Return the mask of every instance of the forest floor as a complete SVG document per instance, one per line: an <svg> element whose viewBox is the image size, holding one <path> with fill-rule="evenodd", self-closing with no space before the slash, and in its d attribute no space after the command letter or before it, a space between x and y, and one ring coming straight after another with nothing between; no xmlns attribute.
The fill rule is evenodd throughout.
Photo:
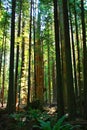
<svg viewBox="0 0 87 130"><path fill-rule="evenodd" d="M10 117L6 110L6 104L3 104L3 108L0 103L0 130L39 130L39 128L33 128L33 125L34 121L32 124L32 121L29 121L27 125L28 126L20 127L18 129L17 125L18 127L18 121ZM55 112L56 110L56 108L54 107L51 108L47 107L46 106L45 110L48 111L49 114L51 114ZM22 106L23 108L23 105Z"/></svg>
<svg viewBox="0 0 87 130"><path fill-rule="evenodd" d="M0 130L12 130L13 125L15 124L15 120L13 120L10 118L9 117L9 116L5 110L4 108L2 109L0 109Z"/></svg>
<svg viewBox="0 0 87 130"><path fill-rule="evenodd" d="M21 127L17 127L18 123L18 121L13 118L10 117L5 108L6 108L6 104L4 104L2 108L0 104L0 130L39 130L39 128L34 128L32 127L33 123L31 122L32 121L28 122L27 126ZM72 129L75 130L87 130L87 120L77 119L73 121L68 122L73 125L81 125L81 129ZM55 113L56 109L55 107L46 107L45 110L48 111L49 114L51 114Z"/></svg>

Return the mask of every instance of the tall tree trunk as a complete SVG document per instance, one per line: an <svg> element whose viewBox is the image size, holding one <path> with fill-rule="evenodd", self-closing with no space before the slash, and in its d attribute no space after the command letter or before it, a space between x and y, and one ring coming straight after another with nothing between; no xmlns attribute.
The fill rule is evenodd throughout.
<svg viewBox="0 0 87 130"><path fill-rule="evenodd" d="M0 90L1 88L1 71L2 59L2 46L0 46ZM0 1L0 13L1 11L1 0ZM3 45L3 44L2 43L2 45Z"/></svg>
<svg viewBox="0 0 87 130"><path fill-rule="evenodd" d="M53 104L56 104L57 100L57 90L56 79L57 81L56 76L56 65L54 61L52 69L52 76L53 80L52 78L53 82L52 80L53 84Z"/></svg>
<svg viewBox="0 0 87 130"><path fill-rule="evenodd" d="M68 110L71 118L74 118L76 113L75 98L74 91L73 82L72 67L71 53L70 44L69 28L68 13L67 4L67 0L65 1L66 0L62 0L63 4L63 11L64 23L64 27L65 41L65 46L66 60L66 70L67 82L67 86L68 90L67 88L68 92Z"/></svg>
<svg viewBox="0 0 87 130"><path fill-rule="evenodd" d="M59 19L58 14L58 9L57 11L58 5L57 4L57 0L52 1L54 2L54 17L55 31L55 40L56 54L56 65L57 77L56 75L57 79L56 78L57 82L57 104L58 114L58 118L60 118L64 113L64 109L63 94L63 90L62 86L63 88L62 83L61 69L60 54L60 47L59 43L60 45L59 40L59 24L58 17Z"/></svg>
<svg viewBox="0 0 87 130"><path fill-rule="evenodd" d="M69 6L70 17L70 21L71 33L72 47L72 55L73 63L73 67L74 75L73 73L74 81L74 86L75 90L74 88L75 95L76 109L76 113L77 113L79 105L78 107L78 91L77 78L76 65L76 60L75 49L74 42L73 29L72 20L72 16L71 11Z"/></svg>
<svg viewBox="0 0 87 130"><path fill-rule="evenodd" d="M48 46L47 44L48 53L48 85L49 97L49 103L51 106L51 85L50 72L50 47L49 34L49 24L48 26L49 21L47 21L48 31L48 35L47 33L48 37L48 41L47 39L48 43L47 42Z"/></svg>
<svg viewBox="0 0 87 130"><path fill-rule="evenodd" d="M44 91L44 79L43 81L44 77L44 73L42 72L44 72L43 67L43 60L42 47L42 43L41 39L42 41L40 31L41 27L40 29L41 23L40 24L41 17L39 12L38 10L38 14L37 27L37 31L36 38L37 42L34 44L36 44L35 47L35 65L36 79L36 98L42 102L43 102L44 98L43 93L44 95L43 89Z"/></svg>
<svg viewBox="0 0 87 130"><path fill-rule="evenodd" d="M64 104L64 111L67 112L67 89L66 76L66 62L65 49L64 36L64 31L63 18L63 8L60 8L64 5L62 5L62 1L59 1L59 23L60 27L59 25L60 29L60 39L61 47L60 45L61 52L60 50L61 55L60 53L61 59L61 66L62 70L61 68L62 74L62 80L63 90Z"/></svg>
<svg viewBox="0 0 87 130"><path fill-rule="evenodd" d="M36 66L35 68L36 64L36 59L35 61L36 53L36 25L35 27L36 23L36 20L35 22L36 18L36 5L34 1L33 8L33 31L34 37L33 35L34 43L34 91L33 89L34 93L33 91L34 95L33 93L34 98L36 98Z"/></svg>
<svg viewBox="0 0 87 130"><path fill-rule="evenodd" d="M28 74L28 89L27 102L27 106L29 106L30 100L30 94L31 80L31 42L32 38L31 40L32 36L31 37L32 29L32 0L31 0L31 4L30 13L30 27L29 40L29 61Z"/></svg>
<svg viewBox="0 0 87 130"><path fill-rule="evenodd" d="M78 113L79 106L78 101L78 97L79 93L78 90L77 77L76 64L76 58L75 51L75 47L74 43L75 45L74 41L73 30L72 17L70 8L69 6L70 16L70 21L71 33L72 47L72 53L73 65L73 69L74 73L73 71L74 84L75 100L76 104L76 113Z"/></svg>
<svg viewBox="0 0 87 130"><path fill-rule="evenodd" d="M18 69L19 55L19 44L21 43L17 42L16 55L16 61L15 74L15 104L16 106L18 95L17 95L18 81ZM20 27L21 23L21 12L22 4L22 0L19 1L20 3L19 2L20 6L20 10L18 20L18 30L17 37L20 38L20 29L21 25Z"/></svg>
<svg viewBox="0 0 87 130"><path fill-rule="evenodd" d="M84 4L83 0L81 0L81 14L82 26L82 30L83 44L83 70L84 84L84 105L83 103L84 107L84 118L87 119L87 109L86 111L87 105L87 67L86 69L87 65L87 49L86 38L86 34L85 21L84 8Z"/></svg>
<svg viewBox="0 0 87 130"><path fill-rule="evenodd" d="M3 37L2 44L0 50L0 89L2 88L1 81L1 77L2 79L1 75L2 63L3 50L4 38L4 31L3 33Z"/></svg>
<svg viewBox="0 0 87 130"><path fill-rule="evenodd" d="M76 66L76 60L75 55L74 42L73 29L72 21L71 10L70 13L70 19L71 33L72 43L72 47L73 59L74 73L75 87L75 95L77 100L78 94L78 90L77 83L77 79Z"/></svg>
<svg viewBox="0 0 87 130"><path fill-rule="evenodd" d="M20 82L21 80L19 87L19 99L18 108L19 110L19 106L21 103L21 97L22 99L21 94L22 90L24 87L24 81L25 83L24 79L25 75L24 74L24 69L25 55L25 39L24 34L25 22L23 17L22 26L22 46L21 51L22 49L21 56L21 64L20 77ZM23 16L24 18L24 13Z"/></svg>
<svg viewBox="0 0 87 130"><path fill-rule="evenodd" d="M3 75L2 79L3 77L2 82L2 102L1 103L3 108L4 100L4 95L5 83L5 72L6 68L5 64L6 58L6 34L5 36L4 39L5 37L4 42L4 55L3 53L4 58L3 69Z"/></svg>
<svg viewBox="0 0 87 130"><path fill-rule="evenodd" d="M74 0L74 9L75 15L74 13L75 17L75 22L76 36L77 50L78 61L77 66L77 68L78 72L77 70L78 76L78 86L79 92L78 90L79 94L78 92L79 98L79 102L80 108L79 106L81 115L82 113L82 100L81 87L81 78L80 71L81 73L80 60L80 51L79 42L79 38L78 33L79 35L78 30L77 18L76 5L76 1Z"/></svg>
<svg viewBox="0 0 87 130"><path fill-rule="evenodd" d="M13 113L15 110L15 99L14 90L15 92L14 83L14 50L15 36L15 14L16 0L12 0L12 9L11 24L11 40L10 55L10 60L9 75L9 84L8 97L8 101L7 105L8 113Z"/></svg>

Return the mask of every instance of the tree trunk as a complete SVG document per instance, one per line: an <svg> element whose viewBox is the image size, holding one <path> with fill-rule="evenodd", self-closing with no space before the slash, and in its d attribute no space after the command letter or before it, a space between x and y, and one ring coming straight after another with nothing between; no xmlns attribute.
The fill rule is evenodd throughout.
<svg viewBox="0 0 87 130"><path fill-rule="evenodd" d="M2 79L1 75L2 65L2 59L3 53L3 49L4 37L4 31L3 33L3 37L2 44L0 50L0 89L2 88L1 81L1 77Z"/></svg>
<svg viewBox="0 0 87 130"><path fill-rule="evenodd" d="M28 89L27 102L27 106L29 106L30 100L30 94L31 80L31 44L32 36L31 38L32 28L32 0L31 0L31 4L30 13L30 27L29 40L29 61L28 74Z"/></svg>
<svg viewBox="0 0 87 130"><path fill-rule="evenodd" d="M18 108L19 108L20 103L21 105L21 99L22 99L24 98L20 96L23 96L23 93L20 93L24 91L23 90L25 86L25 82L24 77L25 77L24 73L24 69L25 55L25 39L24 34L25 22L23 18L22 25L22 46L21 50L22 48L21 57L21 64L20 77L20 82L21 80L19 87L19 99ZM24 13L23 16L24 18Z"/></svg>
<svg viewBox="0 0 87 130"><path fill-rule="evenodd" d="M70 116L70 118L74 118L76 114L75 98L74 91L73 82L72 67L71 52L70 43L69 28L68 13L67 4L67 0L65 1L66 0L62 0L63 4L63 11L64 23L64 27L65 41L65 46L66 60L66 74L67 78L66 76L67 80L67 86L68 90L67 88L68 92L68 109Z"/></svg>
<svg viewBox="0 0 87 130"><path fill-rule="evenodd" d="M34 51L35 55L35 74L36 72L35 76L36 80L35 78L36 84L35 82L36 88L36 99L40 100L42 103L44 100L44 90L43 92L44 88L44 76L43 61L42 46L42 41L40 31L41 30L40 26L41 22L40 24L41 16L39 15L41 15L38 10L38 15L37 26L36 30L37 30L36 38L35 47L35 53Z"/></svg>
<svg viewBox="0 0 87 130"><path fill-rule="evenodd" d="M2 79L3 77L2 82L2 102L1 103L3 108L4 100L4 95L5 83L5 72L6 68L5 64L6 58L6 35L3 37L5 38L4 41L5 39L4 44L4 55L3 53L4 58L3 69L3 75Z"/></svg>
<svg viewBox="0 0 87 130"><path fill-rule="evenodd" d="M49 98L49 103L51 106L51 82L50 69L51 71L50 66L50 47L49 34L49 24L48 26L49 21L47 21L48 32L47 36L48 34L48 40L47 38L48 44L47 42L48 46L47 44L48 54L47 58L48 56L48 86Z"/></svg>
<svg viewBox="0 0 87 130"><path fill-rule="evenodd" d="M74 13L75 17L75 22L76 36L77 50L78 61L77 64L77 71L78 79L77 77L78 81L78 90L79 94L78 92L79 99L79 103L80 107L79 106L81 115L82 113L82 100L81 87L81 76L80 71L81 73L80 60L80 52L79 41L79 37L78 33L79 35L78 29L77 18L76 5L76 1L74 0L74 9L75 15Z"/></svg>
<svg viewBox="0 0 87 130"><path fill-rule="evenodd" d="M64 116L64 109L63 94L63 90L62 86L63 88L62 83L61 68L60 56L60 52L59 37L59 24L58 17L59 19L58 15L58 11L57 8L58 8L57 4L57 0L52 1L54 2L54 18L55 32L55 41L56 55L56 68L57 74L56 78L57 76L56 82L57 80L57 104L58 114L58 118L60 118L63 114Z"/></svg>
<svg viewBox="0 0 87 130"><path fill-rule="evenodd" d="M13 113L15 110L15 98L14 91L15 93L14 82L14 50L15 36L15 14L16 0L12 0L12 9L11 24L11 40L10 55L10 60L9 75L9 84L8 97L8 101L7 105L8 113Z"/></svg>
<svg viewBox="0 0 87 130"><path fill-rule="evenodd" d="M78 90L77 83L77 79L76 66L76 61L75 52L74 41L73 30L72 19L71 10L70 13L70 19L71 33L72 43L72 47L73 59L74 73L75 87L75 95L77 100L78 94Z"/></svg>
<svg viewBox="0 0 87 130"><path fill-rule="evenodd" d="M54 61L52 69L52 74L53 80L52 78L53 82L52 80L53 84L53 104L56 104L57 102L57 91L56 78L56 65Z"/></svg>
<svg viewBox="0 0 87 130"><path fill-rule="evenodd" d="M18 96L17 94L18 84L18 69L19 55L19 44L21 43L17 42L16 55L16 61L15 74L15 107L17 102L18 98L17 100ZM20 10L18 20L18 32L17 37L20 38L20 32L21 28L20 30L21 25L20 27L21 23L21 11L22 5L22 1L20 0Z"/></svg>
<svg viewBox="0 0 87 130"><path fill-rule="evenodd" d="M35 61L36 53L36 25L35 27L36 23L36 20L35 22L36 19L35 20L36 17L36 4L34 2L33 7L33 30L34 38L33 36L34 40L34 84L33 93L33 97L36 98L36 67L35 69L36 63L36 59Z"/></svg>
<svg viewBox="0 0 87 130"><path fill-rule="evenodd" d="M87 119L87 109L86 111L87 105L87 48L86 39L86 35L85 22L84 8L84 4L83 0L81 0L81 14L82 26L82 30L83 44L83 70L84 84L84 102L83 100L84 104L83 103L84 107L84 112L83 115L84 113L84 118Z"/></svg>
<svg viewBox="0 0 87 130"><path fill-rule="evenodd" d="M66 62L65 49L64 36L64 31L63 18L63 8L60 8L64 5L62 5L62 1L60 1L59 4L59 18L60 32L60 40L61 46L60 47L61 51L59 52L61 52L60 57L61 55L61 66L62 70L61 68L62 73L61 71L62 75L62 80L63 90L64 104L64 110L66 114L67 110L67 89L66 76Z"/></svg>

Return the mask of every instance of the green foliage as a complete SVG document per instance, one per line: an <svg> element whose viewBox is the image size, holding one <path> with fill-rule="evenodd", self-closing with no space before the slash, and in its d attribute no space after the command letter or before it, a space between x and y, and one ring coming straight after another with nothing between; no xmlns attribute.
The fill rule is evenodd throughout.
<svg viewBox="0 0 87 130"><path fill-rule="evenodd" d="M59 119L55 125L54 124L53 130L59 130L61 127L62 126L63 128L62 124L65 119L66 119L67 115L65 115Z"/></svg>
<svg viewBox="0 0 87 130"><path fill-rule="evenodd" d="M53 123L53 119L51 118L55 118L49 115L45 112L42 113L40 110L34 109L30 109L26 112L11 114L10 117L15 119L15 121L16 119L18 123L16 125L17 128L22 128L26 126L28 122L32 122L33 120L33 124L32 124L34 128L38 128L42 130L74 130L74 128L78 128L79 127L78 125L74 125L74 126L68 123L66 123L64 122L68 115L69 114L67 114L63 116L55 123Z"/></svg>
<svg viewBox="0 0 87 130"><path fill-rule="evenodd" d="M15 124L14 128L16 128L20 130L20 129L24 129L23 130L25 129L26 130L30 127L27 126L33 127L33 125L38 124L38 120L46 120L50 119L50 116L45 112L42 113L40 110L36 109L31 109L31 107L28 111L24 112L15 113L10 115L10 119L11 118L15 119L17 123Z"/></svg>
<svg viewBox="0 0 87 130"><path fill-rule="evenodd" d="M39 120L40 126L35 125L37 126L33 126L36 127L37 127L43 130L73 130L75 128L80 126L75 125L77 126L71 126L73 125L66 123L68 124L63 124L64 120L67 118L67 114L65 115L58 120L56 124L55 123L53 127L51 126L51 122L49 121L46 122L42 120Z"/></svg>
<svg viewBox="0 0 87 130"><path fill-rule="evenodd" d="M40 116L41 113L40 110L36 109L30 109L26 112L26 116L27 120L38 120Z"/></svg>
<svg viewBox="0 0 87 130"><path fill-rule="evenodd" d="M10 114L10 117L13 118L18 121L21 121L25 114L23 113L13 113L15 114Z"/></svg>
<svg viewBox="0 0 87 130"><path fill-rule="evenodd" d="M33 123L37 124L39 120L44 120L45 121L51 118L50 117L46 112L41 112L40 110L36 109L34 109L30 108L29 110L25 112L15 113L10 115L10 118L12 118L16 120L18 122L17 125L18 128L21 127L25 126L26 122L32 122L33 120Z"/></svg>
<svg viewBox="0 0 87 130"><path fill-rule="evenodd" d="M34 127L37 127L43 130L52 130L51 127L50 121L44 122L46 121L40 120L39 119L40 126L35 125Z"/></svg>
<svg viewBox="0 0 87 130"><path fill-rule="evenodd" d="M21 127L25 126L25 114L23 113L13 113L15 114L10 114L10 118L12 118L16 120L17 121L17 125L16 123L15 126L17 128L23 128Z"/></svg>
<svg viewBox="0 0 87 130"><path fill-rule="evenodd" d="M36 109L34 109L30 108L26 113L25 111L25 116L27 121L32 120L36 120L36 121L40 120L44 120L45 121L49 119L50 119L50 115L47 114L47 112L41 112L40 110Z"/></svg>

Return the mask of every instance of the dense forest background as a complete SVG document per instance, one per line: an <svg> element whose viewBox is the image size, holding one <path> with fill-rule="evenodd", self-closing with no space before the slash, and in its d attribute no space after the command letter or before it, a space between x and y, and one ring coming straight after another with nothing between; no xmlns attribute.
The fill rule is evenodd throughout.
<svg viewBox="0 0 87 130"><path fill-rule="evenodd" d="M57 105L58 113L58 117L60 117L66 113L69 113L70 118L81 117L87 120L87 58L87 33L86 35L87 29L87 0L43 0L0 0L0 98L2 106L6 103L6 106L9 114L15 112L17 107L19 108L21 104L25 104L28 108L32 102L37 102L44 105L48 104L50 105Z"/></svg>

